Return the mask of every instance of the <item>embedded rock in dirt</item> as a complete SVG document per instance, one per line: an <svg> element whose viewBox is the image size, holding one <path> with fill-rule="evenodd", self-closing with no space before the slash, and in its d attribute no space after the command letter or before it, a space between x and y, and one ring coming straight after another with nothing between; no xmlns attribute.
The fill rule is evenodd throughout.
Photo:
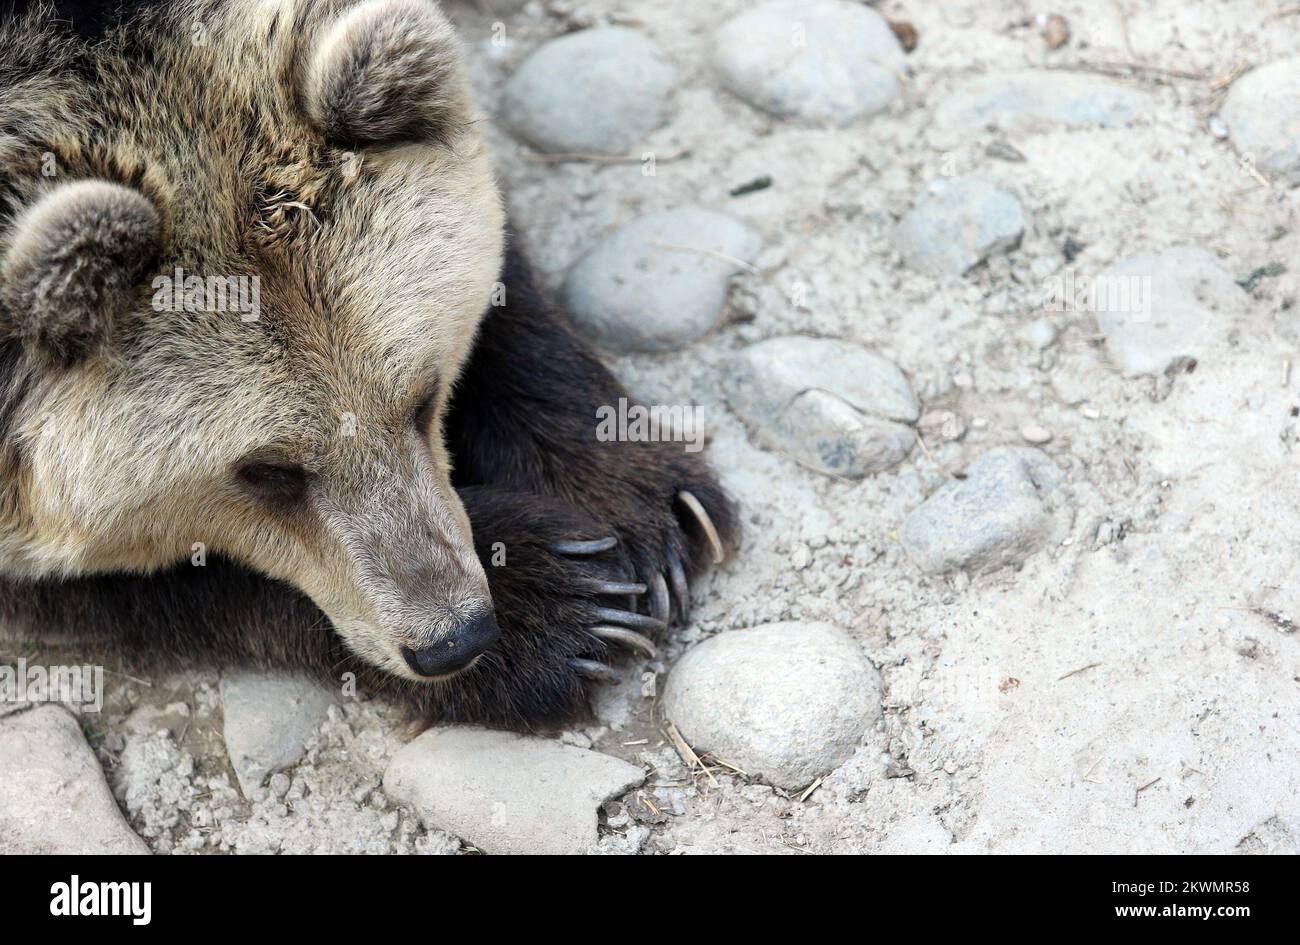
<svg viewBox="0 0 1300 945"><path fill-rule="evenodd" d="M724 24L715 37L715 63L725 87L752 104L779 117L799 117L842 125L885 108L900 92L899 75L905 67L905 53L885 19L872 8L839 0L776 0L749 11Z"/></svg>
<svg viewBox="0 0 1300 945"><path fill-rule="evenodd" d="M977 77L959 86L938 105L929 133L940 147L956 147L972 133L983 133L992 127L1004 132L1023 133L1056 127L1120 127L1154 111L1157 101L1149 92L1088 74L1052 70L1022 70Z"/></svg>
<svg viewBox="0 0 1300 945"><path fill-rule="evenodd" d="M245 797L251 798L268 775L291 766L302 757L308 741L316 732L336 698L313 680L282 674L240 670L223 673L221 691L224 714L224 739L229 757Z"/></svg>
<svg viewBox="0 0 1300 945"><path fill-rule="evenodd" d="M935 181L927 194L919 198L914 207L900 222L896 231L896 242L906 264L911 268L941 278L958 278L992 255L1012 249L1019 245L1025 226L1024 215L1020 204L1012 195L987 181L975 177Z"/></svg>
<svg viewBox="0 0 1300 945"><path fill-rule="evenodd" d="M128 827L110 792L103 773L75 718L63 707L50 704L7 715L0 723L0 838L0 854L62 854L66 855L149 854L147 846Z"/></svg>
<svg viewBox="0 0 1300 945"><path fill-rule="evenodd" d="M447 726L428 730L395 754L383 777L384 790L390 798L413 807L427 827L449 831L489 854L583 854L597 843L597 809L606 801L642 783L646 772L617 758L543 738L470 727Z"/></svg>
<svg viewBox="0 0 1300 945"><path fill-rule="evenodd" d="M1233 83L1220 114L1243 161L1251 166L1282 177L1292 186L1300 184L1300 94L1300 58L1289 58L1252 70Z"/></svg>
<svg viewBox="0 0 1300 945"><path fill-rule="evenodd" d="M716 325L725 304L729 278L752 261L760 247L760 238L751 228L728 216L704 209L690 207L654 213L634 219L599 241L569 272L561 292L578 329L599 345L614 352L678 350L700 338Z"/></svg>
<svg viewBox="0 0 1300 945"><path fill-rule="evenodd" d="M732 358L728 402L753 431L760 444L789 455L802 464L821 473L858 479L892 467L904 460L915 444L914 425L921 411L906 376L893 362L859 347L837 340L794 336L769 339L742 350Z"/></svg>
<svg viewBox="0 0 1300 945"><path fill-rule="evenodd" d="M698 754L707 754L791 791L804 787L835 769L853 754L866 731L880 714L881 682L878 673L863 657L860 646L840 628L821 622L785 622L723 632L690 649L672 670L664 690L663 713Z"/></svg>
<svg viewBox="0 0 1300 945"><path fill-rule="evenodd" d="M506 124L520 137L542 151L556 153L623 154L644 143L646 136L665 122L668 96L677 74L652 41L634 30L617 27L603 27L579 31L550 41L533 53L506 83L501 102L501 115Z"/></svg>
<svg viewBox="0 0 1300 945"><path fill-rule="evenodd" d="M1162 251L1141 253L1114 264L1096 277L1088 305L1094 312L1112 362L1126 374L1162 373L1189 359L1200 359L1226 339L1236 314L1244 307L1247 297L1209 251L1195 247L1176 247Z"/></svg>
<svg viewBox="0 0 1300 945"><path fill-rule="evenodd" d="M1031 555L1062 536L1060 485L1063 477L1055 463L1043 452L1029 447L1008 447L987 451L966 469L965 478L948 481L905 519L901 540L908 554L921 569L931 574L960 569L991 571L1004 566L1018 567Z"/></svg>

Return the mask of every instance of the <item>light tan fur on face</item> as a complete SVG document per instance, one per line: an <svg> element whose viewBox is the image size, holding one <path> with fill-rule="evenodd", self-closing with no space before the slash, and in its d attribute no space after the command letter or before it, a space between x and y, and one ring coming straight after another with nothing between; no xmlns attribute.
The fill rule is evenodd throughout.
<svg viewBox="0 0 1300 945"><path fill-rule="evenodd" d="M163 252L156 268L145 274L128 310L115 316L105 345L66 370L37 372L0 457L8 499L0 509L0 570L22 576L157 569L191 557L197 543L298 586L329 615L353 651L395 674L410 675L398 647L430 640L490 601L442 443L440 419L499 270L504 215L441 12L414 0L366 3L361 15L344 3L295 0L219 4L173 3L149 72L113 56L111 40L101 57L108 87L82 100L55 75L0 95L0 128L26 115L33 140L0 137L0 159L21 172L3 181L24 208L77 180L97 179L131 188L159 212ZM347 101L315 114L302 102L329 85L318 74L346 56L346 42L368 42L372 50L401 39L401 69L419 71L412 49L426 48L446 86L421 123L392 125L382 95L364 97L356 127L374 131L366 148L347 152L320 131L346 122ZM150 308L150 280L180 268L197 275L258 277L261 318L245 323L238 312L157 312ZM246 457L268 451L309 471L309 497L291 511L272 508L242 488L234 472ZM410 420L424 389L438 381L431 437L421 437ZM60 165L54 183L36 173L39 151L53 146ZM434 85L417 73L408 84L427 102ZM400 138L436 126L443 138L432 141ZM0 252L25 237L0 231Z"/></svg>

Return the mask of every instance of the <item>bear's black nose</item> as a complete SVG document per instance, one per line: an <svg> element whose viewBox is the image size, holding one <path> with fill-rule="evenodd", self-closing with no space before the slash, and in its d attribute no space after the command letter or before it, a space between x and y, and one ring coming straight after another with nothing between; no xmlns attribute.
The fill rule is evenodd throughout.
<svg viewBox="0 0 1300 945"><path fill-rule="evenodd" d="M442 635L438 640L418 648L402 646L402 655L413 671L425 677L445 676L455 673L466 667L500 637L500 631L493 614L489 612L469 619L450 633Z"/></svg>

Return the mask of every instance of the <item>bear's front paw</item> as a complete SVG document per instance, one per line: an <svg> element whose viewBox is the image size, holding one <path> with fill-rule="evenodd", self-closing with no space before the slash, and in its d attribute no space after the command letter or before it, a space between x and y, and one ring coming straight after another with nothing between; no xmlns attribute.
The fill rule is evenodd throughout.
<svg viewBox="0 0 1300 945"><path fill-rule="evenodd" d="M646 594L647 586L635 580L631 561L609 526L552 498L467 487L459 492L472 524L476 549L487 575L501 637L470 670L432 687L430 713L440 719L529 726L576 717L588 710L588 686L617 678L609 663L621 648L652 657L656 653L652 637L667 628L662 620L636 611L636 600Z"/></svg>
<svg viewBox="0 0 1300 945"><path fill-rule="evenodd" d="M735 546L738 529L735 508L709 467L699 457L685 452L675 443L609 443L600 468L606 474L602 481L586 490L583 505L612 525L630 562L635 579L648 587L644 608L651 617L666 624L675 618L684 624L690 619L690 582L713 564L720 563Z"/></svg>

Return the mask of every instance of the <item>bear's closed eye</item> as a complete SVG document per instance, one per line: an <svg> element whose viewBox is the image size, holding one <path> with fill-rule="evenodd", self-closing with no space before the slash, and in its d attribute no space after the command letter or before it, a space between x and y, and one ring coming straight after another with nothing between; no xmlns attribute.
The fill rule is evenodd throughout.
<svg viewBox="0 0 1300 945"><path fill-rule="evenodd" d="M435 378L429 382L416 404L412 417L412 423L419 432L423 434L428 432L432 424L439 397L440 389L438 382Z"/></svg>
<svg viewBox="0 0 1300 945"><path fill-rule="evenodd" d="M244 485L264 498L280 502L291 502L301 498L306 493L307 475L303 468L292 464L260 461L243 464L238 470L238 477Z"/></svg>

